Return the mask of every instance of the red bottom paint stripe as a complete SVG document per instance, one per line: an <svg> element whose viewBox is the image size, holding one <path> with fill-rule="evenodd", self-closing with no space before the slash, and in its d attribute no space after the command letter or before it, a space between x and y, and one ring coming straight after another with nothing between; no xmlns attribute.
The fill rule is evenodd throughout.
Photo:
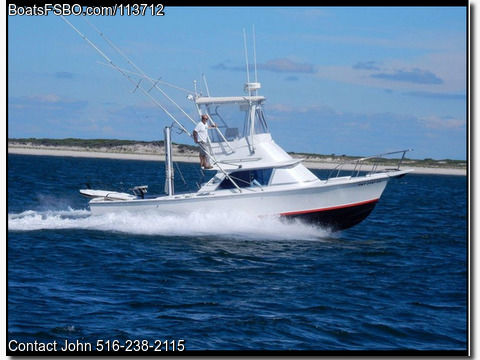
<svg viewBox="0 0 480 360"><path fill-rule="evenodd" d="M282 213L279 215L286 216L297 215L304 214L334 210L353 207L360 206L371 203L375 203L380 199L372 199L374 200L370 200L357 203L353 204L336 206L327 208L317 209L299 211L293 212Z"/></svg>

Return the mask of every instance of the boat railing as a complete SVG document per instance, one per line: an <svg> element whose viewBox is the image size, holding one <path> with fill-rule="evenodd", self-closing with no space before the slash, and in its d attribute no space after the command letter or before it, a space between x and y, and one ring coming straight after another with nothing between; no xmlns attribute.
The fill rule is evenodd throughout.
<svg viewBox="0 0 480 360"><path fill-rule="evenodd" d="M339 164L332 169L326 181L344 176L350 177L350 178L359 176L361 172L367 175L395 171L399 171L401 165L405 158L405 154L414 149L406 149L397 151L384 153L367 157L346 161ZM395 155L397 154L402 154L400 158L387 158L385 157Z"/></svg>

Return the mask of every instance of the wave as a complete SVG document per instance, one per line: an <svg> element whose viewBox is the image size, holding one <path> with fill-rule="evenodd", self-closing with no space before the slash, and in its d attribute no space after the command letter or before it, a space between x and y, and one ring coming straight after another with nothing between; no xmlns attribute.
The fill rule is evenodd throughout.
<svg viewBox="0 0 480 360"><path fill-rule="evenodd" d="M317 240L333 236L328 230L297 221L284 222L278 217L258 217L243 213L226 213L195 211L185 216L160 214L154 211L133 213L127 212L118 212L99 215L92 215L89 210L78 210L70 209L62 211L38 211L30 210L17 214L8 214L8 231L17 231L60 230L77 229L124 233L140 235L185 236L197 236L214 235L232 238L271 239L288 239Z"/></svg>

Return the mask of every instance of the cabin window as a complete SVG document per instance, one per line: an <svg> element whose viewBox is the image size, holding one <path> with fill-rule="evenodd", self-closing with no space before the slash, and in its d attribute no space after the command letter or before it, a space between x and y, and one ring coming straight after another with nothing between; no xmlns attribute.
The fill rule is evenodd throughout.
<svg viewBox="0 0 480 360"><path fill-rule="evenodd" d="M249 170L234 172L228 175L235 181L238 187L243 188L254 186L266 186L269 184L273 169L257 169L255 170ZM229 178L225 178L219 186L219 189L231 189L236 187Z"/></svg>

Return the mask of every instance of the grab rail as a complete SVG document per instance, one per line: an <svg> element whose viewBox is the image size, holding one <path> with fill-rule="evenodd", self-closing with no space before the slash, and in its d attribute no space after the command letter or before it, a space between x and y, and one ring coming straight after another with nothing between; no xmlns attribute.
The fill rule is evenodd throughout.
<svg viewBox="0 0 480 360"><path fill-rule="evenodd" d="M327 181L332 178L336 178L340 176L341 171L351 171L350 177L358 177L362 168L362 166L366 165L371 166L370 172L367 169L367 174L372 174L381 172L396 171L400 170L400 167L405 157L405 154L410 151L413 151L413 149L405 149L407 150L402 150L375 155L358 159L352 160L347 161L339 164L332 170L327 178ZM387 156L401 153L402 155L395 167L387 169L382 170L378 170L378 167L386 155ZM343 169L344 166L350 164L354 165L353 169ZM374 158L373 164L369 163ZM334 176L335 172L337 174ZM368 164L364 163L369 162Z"/></svg>

